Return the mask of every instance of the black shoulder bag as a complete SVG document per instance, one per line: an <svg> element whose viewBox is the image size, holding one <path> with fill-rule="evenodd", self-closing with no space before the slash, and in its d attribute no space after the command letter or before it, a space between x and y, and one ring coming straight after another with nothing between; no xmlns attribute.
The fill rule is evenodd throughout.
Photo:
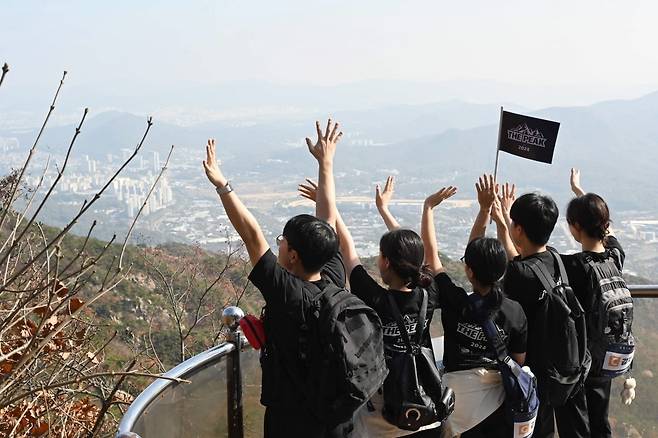
<svg viewBox="0 0 658 438"><path fill-rule="evenodd" d="M401 429L414 431L424 426L440 421L444 421L453 411L455 400L453 391L449 388L442 389L441 377L434 361L434 355L430 348L422 346L421 341L425 326L428 301L427 291L423 289L423 298L418 318L414 342L411 341L398 307L391 293L387 293L390 307L406 346L406 351L394 353L387 363L389 370L388 376L384 382L384 403L383 416L390 423Z"/></svg>

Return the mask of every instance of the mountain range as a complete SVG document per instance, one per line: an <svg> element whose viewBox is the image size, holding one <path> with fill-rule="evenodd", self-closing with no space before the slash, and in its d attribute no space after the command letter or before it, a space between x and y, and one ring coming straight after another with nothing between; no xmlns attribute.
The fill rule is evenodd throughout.
<svg viewBox="0 0 658 438"><path fill-rule="evenodd" d="M427 192L427 186L445 183L472 186L476 176L486 171L491 172L495 161L499 106L491 104L474 104L458 100L430 104L381 106L373 109L336 111L332 116L341 122L346 135L337 158L337 164L347 175L354 174L351 184L355 187L381 179L390 171L405 176L410 183L400 189L409 193ZM525 190L540 189L567 195L569 167L578 167L583 170L585 186L600 192L617 206L626 209L649 209L657 207L658 187L656 176L658 149L658 91L637 99L609 101L582 107L552 107L532 112L514 105L508 109L561 122L553 165L547 165L504 154L499 157L499 180L512 180ZM170 144L191 148L201 147L207 137L219 137L224 161L231 169L270 173L274 176L284 174L309 174L310 158L298 149L304 147L303 138L314 134L312 119L301 118L275 119L254 121L224 120L184 127L155 121L145 149L165 152ZM110 152L119 155L122 148L133 148L144 130L146 117L120 112L105 112L88 119L76 144L77 154L87 154L102 159ZM44 150L59 153L64 151L74 130L73 126L48 128L41 143ZM34 139L35 131L0 131L0 136L17 138L24 147Z"/></svg>

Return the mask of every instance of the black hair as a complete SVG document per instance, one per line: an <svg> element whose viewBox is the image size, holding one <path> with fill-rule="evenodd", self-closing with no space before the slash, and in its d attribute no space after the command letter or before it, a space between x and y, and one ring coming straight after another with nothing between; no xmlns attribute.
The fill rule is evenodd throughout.
<svg viewBox="0 0 658 438"><path fill-rule="evenodd" d="M559 215L559 211L557 206L553 199L548 196L542 195L535 193L528 193L519 197L513 204L510 211L510 217L515 224L521 226L529 240L536 245L545 245L548 241L555 226Z"/></svg>
<svg viewBox="0 0 658 438"><path fill-rule="evenodd" d="M306 272L311 273L319 272L326 263L338 253L339 245L338 238L336 232L327 222L307 214L302 214L293 217L285 224L282 235L286 238L289 248L296 250L298 254L303 268Z"/></svg>
<svg viewBox="0 0 658 438"><path fill-rule="evenodd" d="M412 230L399 228L388 232L383 235L380 240L380 251L382 255L388 259L391 268L402 280L407 282L409 288L424 287L428 287L433 280L428 268L423 264L424 254L424 247L420 236Z"/></svg>
<svg viewBox="0 0 658 438"><path fill-rule="evenodd" d="M610 215L607 203L599 195L592 193L589 193L575 198L570 201L567 208L567 222L572 225L578 224L586 234L592 238L602 240L607 236L610 223Z"/></svg>
<svg viewBox="0 0 658 438"><path fill-rule="evenodd" d="M507 267L507 256L504 248L498 239L481 237L473 240L466 247L464 258L464 262L471 270L475 279L483 286L494 286L503 276Z"/></svg>

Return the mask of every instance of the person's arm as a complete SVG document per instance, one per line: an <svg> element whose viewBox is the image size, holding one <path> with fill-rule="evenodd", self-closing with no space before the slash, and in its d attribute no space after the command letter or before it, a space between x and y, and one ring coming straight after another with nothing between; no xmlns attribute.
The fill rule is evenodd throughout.
<svg viewBox="0 0 658 438"><path fill-rule="evenodd" d="M349 279L353 269L357 266L362 264L357 254L353 240L353 239L339 212L337 212L336 223L336 229L339 240L340 247L340 251L343 257L343 262L345 266L346 276ZM307 184L300 184L298 190L301 196L316 203L318 186L313 180L306 178Z"/></svg>
<svg viewBox="0 0 658 438"><path fill-rule="evenodd" d="M495 181L492 175L485 175L480 176L476 185L477 199L480 207L469 236L468 243L476 239L485 235L487 226L490 220L490 211L496 196L495 189Z"/></svg>
<svg viewBox="0 0 658 438"><path fill-rule="evenodd" d="M453 196L457 191L456 187L450 186L441 189L427 197L424 203L421 224L421 236L424 247L425 262L433 275L445 271L438 255L438 247L435 234L436 233L434 225L433 209L443 201Z"/></svg>
<svg viewBox="0 0 658 438"><path fill-rule="evenodd" d="M260 227L255 218L244 205L234 191L220 194L219 196L228 217L231 223L242 239L246 247L252 266L255 266L261 258L267 251L269 247ZM222 189L227 186L228 182L219 167L216 160L215 139L209 139L206 148L207 157L203 164L205 172L210 182L218 189Z"/></svg>
<svg viewBox="0 0 658 438"><path fill-rule="evenodd" d="M580 170L575 168L571 168L570 175L570 184L572 192L578 197L585 195L585 191L582 188L580 182Z"/></svg>
<svg viewBox="0 0 658 438"><path fill-rule="evenodd" d="M389 231L400 228L400 224L391 213L388 206L394 192L394 176L388 176L383 190L382 192L379 184L376 185L376 197L375 199L377 208Z"/></svg>
<svg viewBox="0 0 658 438"><path fill-rule="evenodd" d="M342 132L338 131L339 123L333 124L329 118L326 130L323 134L318 121L316 121L317 140L315 144L307 137L306 142L310 153L315 157L318 162L319 173L318 174L318 190L316 204L316 217L325 220L335 229L336 223L337 211L335 197L335 184L333 172L333 160L335 153L337 143L342 136Z"/></svg>
<svg viewBox="0 0 658 438"><path fill-rule="evenodd" d="M497 238L502 244L510 261L519 255L519 251L514 244L509 233L508 225L503 212L503 208L500 200L496 199L492 207L492 216L493 220L496 224L497 230Z"/></svg>
<svg viewBox="0 0 658 438"><path fill-rule="evenodd" d="M514 361L518 363L519 365L523 366L525 362L526 357L526 353L510 353L510 355Z"/></svg>

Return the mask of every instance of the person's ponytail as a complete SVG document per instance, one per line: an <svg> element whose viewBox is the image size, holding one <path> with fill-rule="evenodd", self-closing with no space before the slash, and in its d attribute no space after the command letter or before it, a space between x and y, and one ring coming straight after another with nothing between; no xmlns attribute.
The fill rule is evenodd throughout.
<svg viewBox="0 0 658 438"><path fill-rule="evenodd" d="M416 271L415 271L409 284L409 289L422 288L428 288L432 284L433 280L432 274L427 265L423 265Z"/></svg>

